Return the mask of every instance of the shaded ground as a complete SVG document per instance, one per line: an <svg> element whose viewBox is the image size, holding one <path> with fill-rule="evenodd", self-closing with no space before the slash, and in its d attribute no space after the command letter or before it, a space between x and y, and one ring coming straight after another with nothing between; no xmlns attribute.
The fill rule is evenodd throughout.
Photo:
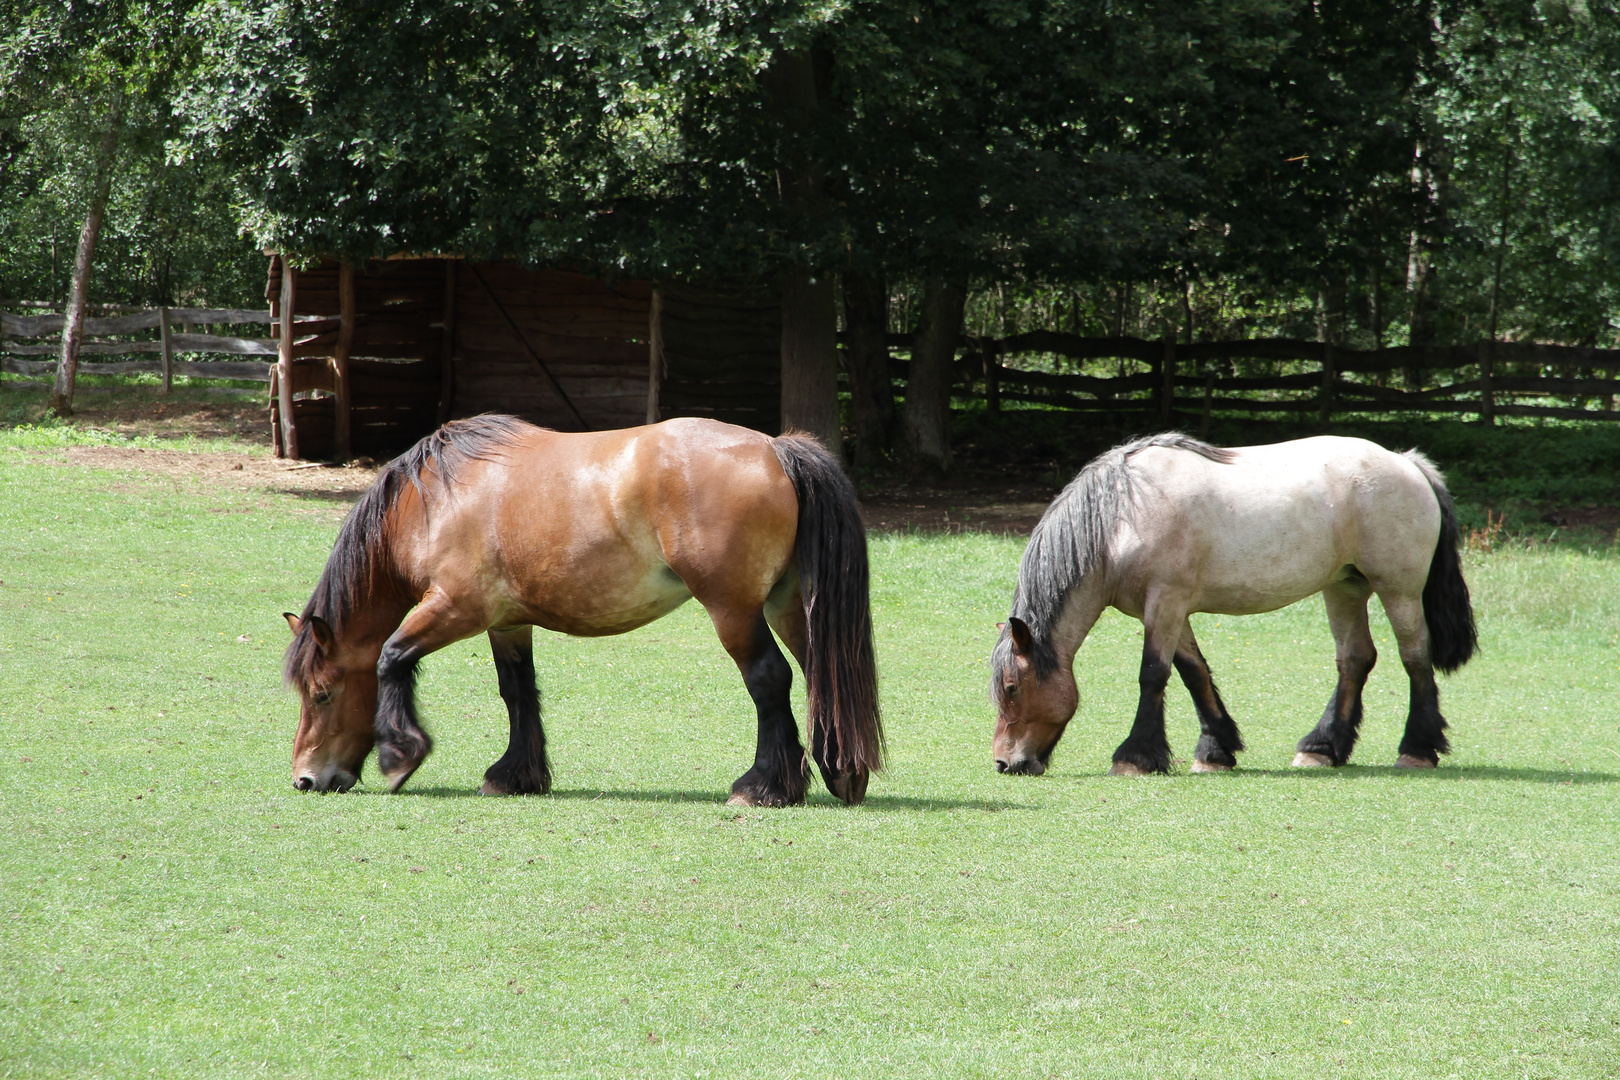
<svg viewBox="0 0 1620 1080"><path fill-rule="evenodd" d="M911 483L894 470L859 470L857 480L868 525L873 529L1028 534L1049 502L1087 459L1134 434L1109 424L1055 413L958 416L953 437L957 458L951 479L938 483ZM282 490L342 502L357 496L373 479L377 468L368 459L343 467L282 464L269 455L268 408L262 392L181 387L165 399L155 386L89 387L78 390L74 423L161 441L189 436L226 445L214 453L113 446L48 451L71 464L136 469L177 477L199 477L250 490ZM1592 471L1611 476L1605 462L1572 456L1566 462L1536 443L1519 448L1506 439L1561 436L1505 432L1479 435L1474 425L1408 424L1375 431L1343 424L1344 432L1364 435L1389 445L1421 445L1445 465L1469 531L1488 532L1487 511L1508 513L1507 525L1485 539L1614 545L1620 532L1620 481L1592 483L1560 493L1555 482L1529 484L1550 489L1538 496L1520 475L1524 458L1542 458L1541 471L1563 475ZM31 420L43 404L43 389L8 380L0 392L0 423ZM1311 433L1275 425L1219 423L1209 438L1225 445L1270 441ZM1583 436L1570 431L1565 442L1574 447Z"/></svg>

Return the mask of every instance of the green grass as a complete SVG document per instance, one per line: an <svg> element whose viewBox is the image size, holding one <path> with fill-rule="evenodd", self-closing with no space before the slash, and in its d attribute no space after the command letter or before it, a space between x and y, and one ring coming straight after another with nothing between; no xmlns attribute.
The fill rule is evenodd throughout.
<svg viewBox="0 0 1620 1080"><path fill-rule="evenodd" d="M1318 601L1253 619L1201 619L1202 644L1250 746L1235 774L1121 780L1102 775L1134 709L1138 624L1109 615L1081 653L1082 708L1045 778L1002 778L991 770L985 658L1009 599L1019 543L976 536L875 538L873 600L893 765L855 810L816 790L806 808L739 813L721 803L751 758L753 715L739 677L695 607L617 640L536 639L557 788L551 797L488 800L470 794L504 744L505 720L484 642L465 642L427 660L420 699L439 747L401 795L300 796L289 783L296 703L278 684L285 611L303 604L344 511L326 500L66 466L23 433L0 439L0 1076L557 1076L1606 1077L1620 1066L1620 561L1600 554L1512 551L1469 559L1484 652L1441 689L1457 750L1435 774L1392 771L1407 692L1385 623L1356 765L1302 774L1285 766L1331 690L1333 655ZM1180 690L1171 697L1172 745L1190 755L1196 721Z"/></svg>

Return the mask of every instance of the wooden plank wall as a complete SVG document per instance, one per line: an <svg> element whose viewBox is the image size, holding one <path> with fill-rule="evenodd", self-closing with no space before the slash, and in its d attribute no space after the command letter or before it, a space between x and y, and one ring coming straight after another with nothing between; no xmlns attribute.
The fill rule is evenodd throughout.
<svg viewBox="0 0 1620 1080"><path fill-rule="evenodd" d="M529 270L514 264L457 262L450 334L444 332L448 259L424 258L376 261L355 270L355 324L350 363L353 453L380 456L398 452L434 429L439 419L502 411L557 430L600 430L644 424L648 402L651 282L607 279L559 270ZM766 292L675 284L665 286L662 310L666 371L658 390L661 417L708 416L774 433L780 428L780 312L775 296ZM301 457L331 457L334 451L333 353L338 339L338 263L330 260L297 275L298 338L294 350L294 409ZM280 266L273 257L267 293L273 315L279 316ZM442 378L447 338L452 340L449 379Z"/></svg>
<svg viewBox="0 0 1620 1080"><path fill-rule="evenodd" d="M376 261L355 271L355 325L351 361L351 439L354 453L383 457L398 452L435 428L443 348L444 260ZM334 398L313 393L333 389L331 358L339 336L338 263L329 259L317 267L298 272L295 316L302 319L295 348L294 409L302 458L325 458L333 456ZM280 316L280 260L273 259L267 294L274 315Z"/></svg>
<svg viewBox="0 0 1620 1080"><path fill-rule="evenodd" d="M781 327L779 296L773 291L670 283L664 288L663 321L666 373L660 392L661 417L705 416L775 434L780 431L780 383Z"/></svg>
<svg viewBox="0 0 1620 1080"><path fill-rule="evenodd" d="M579 422L517 338L508 317L560 385L590 430L632 426L646 422L650 288L648 281L611 281L557 270L530 270L508 263L463 264L457 277L452 416L463 417L485 412L508 412L537 424L565 431L579 430Z"/></svg>

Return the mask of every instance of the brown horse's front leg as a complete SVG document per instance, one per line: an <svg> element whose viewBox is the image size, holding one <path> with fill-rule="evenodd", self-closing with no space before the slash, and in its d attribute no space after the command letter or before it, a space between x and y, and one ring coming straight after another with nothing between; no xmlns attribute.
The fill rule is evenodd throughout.
<svg viewBox="0 0 1620 1080"><path fill-rule="evenodd" d="M728 804L777 807L804 803L807 784L807 763L789 698L793 671L774 640L762 611L745 614L713 610L709 611L725 648L737 664L756 707L758 727L755 764L733 784Z"/></svg>
<svg viewBox="0 0 1620 1080"><path fill-rule="evenodd" d="M502 630L491 629L488 633L502 697L509 711L510 739L506 753L487 770L481 792L485 794L544 794L550 791L551 779L541 716L541 706L533 659L532 626Z"/></svg>
<svg viewBox="0 0 1620 1080"><path fill-rule="evenodd" d="M378 661L378 705L375 721L378 766L392 791L398 791L432 749L432 740L419 724L413 699L417 665L421 657L483 629L473 618L459 609L449 595L435 585L428 592L385 643Z"/></svg>

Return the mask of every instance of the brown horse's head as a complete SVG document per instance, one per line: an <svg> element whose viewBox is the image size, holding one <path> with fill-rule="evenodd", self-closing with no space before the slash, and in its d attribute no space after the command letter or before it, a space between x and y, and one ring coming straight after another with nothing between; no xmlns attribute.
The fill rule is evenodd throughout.
<svg viewBox="0 0 1620 1080"><path fill-rule="evenodd" d="M359 779L363 765L374 744L374 723L378 692L375 655L364 656L340 643L325 620L314 614L302 619L290 613L284 613L294 635L286 667L287 680L301 695L301 716L294 744L293 783L300 791L348 791Z"/></svg>
<svg viewBox="0 0 1620 1080"><path fill-rule="evenodd" d="M1078 706L1078 691L1072 672L1052 663L1043 676L1037 656L1037 644L1028 624L1014 616L1004 625L1002 639L993 653L991 695L999 711L992 748L997 771L1041 776L1048 766L1052 752Z"/></svg>

